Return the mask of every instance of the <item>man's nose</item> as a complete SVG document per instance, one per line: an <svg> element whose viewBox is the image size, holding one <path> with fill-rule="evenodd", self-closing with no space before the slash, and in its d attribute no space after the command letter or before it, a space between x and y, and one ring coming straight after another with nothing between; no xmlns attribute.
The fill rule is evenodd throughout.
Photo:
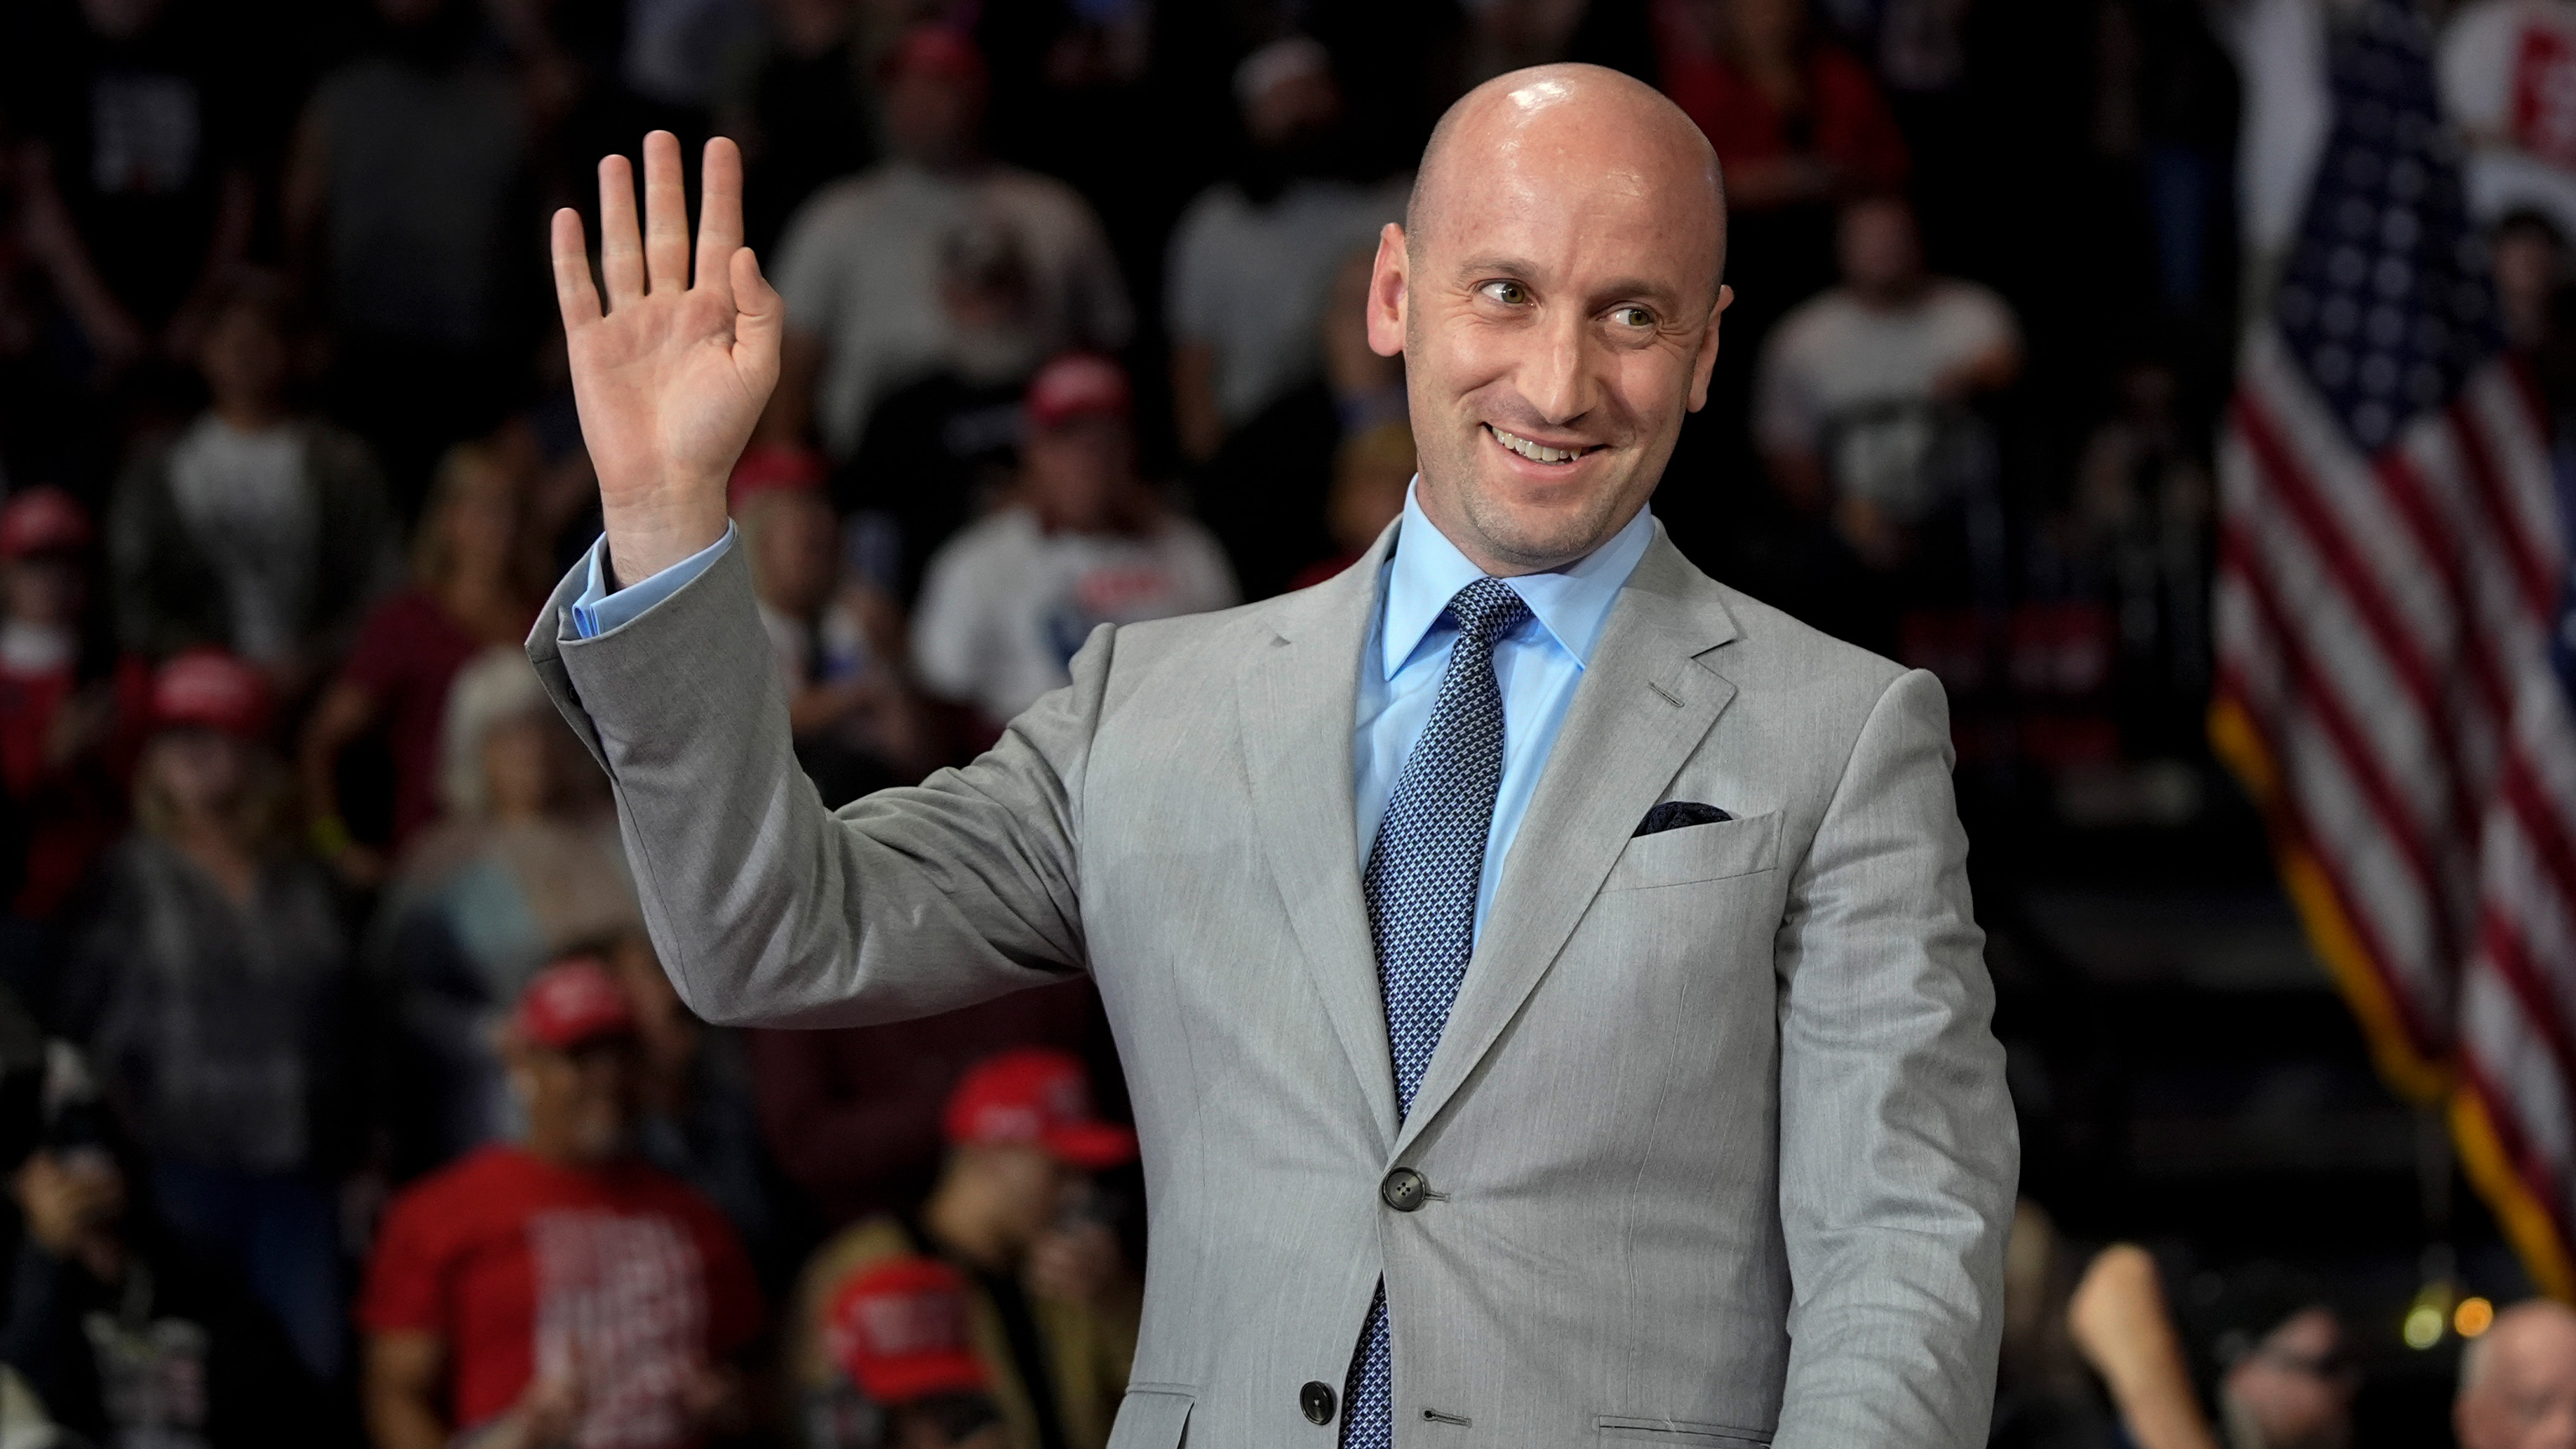
<svg viewBox="0 0 2576 1449"><path fill-rule="evenodd" d="M1564 425L1592 410L1596 393L1595 371L1598 361L1588 318L1578 313L1562 312L1550 316L1534 337L1533 353L1524 359L1517 382L1524 400L1550 425Z"/></svg>

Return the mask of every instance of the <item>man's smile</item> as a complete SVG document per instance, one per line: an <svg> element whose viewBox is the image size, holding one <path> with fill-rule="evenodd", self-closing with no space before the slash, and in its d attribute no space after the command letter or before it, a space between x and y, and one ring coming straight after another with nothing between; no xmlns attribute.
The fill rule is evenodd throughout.
<svg viewBox="0 0 2576 1449"><path fill-rule="evenodd" d="M1568 465L1606 446L1600 444L1554 447L1526 439L1488 423L1483 425L1488 433L1504 448L1534 462L1557 466Z"/></svg>

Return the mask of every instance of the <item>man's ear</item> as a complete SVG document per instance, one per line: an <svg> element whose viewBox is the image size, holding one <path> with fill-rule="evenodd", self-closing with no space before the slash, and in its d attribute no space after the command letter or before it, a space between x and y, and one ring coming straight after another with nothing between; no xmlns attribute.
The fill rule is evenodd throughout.
<svg viewBox="0 0 2576 1449"><path fill-rule="evenodd" d="M1403 352L1408 262L1406 233L1400 223L1388 223L1381 231L1366 303L1368 342L1374 354L1393 358Z"/></svg>
<svg viewBox="0 0 2576 1449"><path fill-rule="evenodd" d="M1693 363L1693 373L1688 402L1688 411L1696 413L1704 407L1707 399L1714 361L1720 346L1722 315L1734 299L1732 287L1721 283Z"/></svg>

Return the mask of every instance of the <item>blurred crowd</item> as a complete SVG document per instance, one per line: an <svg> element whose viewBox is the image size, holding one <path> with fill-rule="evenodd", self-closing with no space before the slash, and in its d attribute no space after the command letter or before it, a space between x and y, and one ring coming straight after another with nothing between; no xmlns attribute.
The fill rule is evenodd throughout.
<svg viewBox="0 0 2576 1449"><path fill-rule="evenodd" d="M2212 430L2262 219L2233 159L2253 55L2228 51L2230 5L2166 0L478 0L23 0L0 18L0 1133L16 1204L0 1343L0 1442L7 1445L858 1446L1102 1449L1125 1381L1147 1247L1114 1050L1080 982L923 1023L805 1032L724 1031L691 1019L653 957L601 773L550 707L520 641L599 523L543 265L548 211L592 205L592 163L656 126L744 146L751 240L789 308L783 380L731 487L801 761L828 805L965 760L1048 688L1092 626L1222 607L1316 581L1349 564L1400 511L1414 466L1401 363L1368 347L1360 299L1430 123L1468 85L1521 64L1585 58L1648 77L1704 127L1727 167L1735 297L1710 407L1687 430L1655 506L1676 542L1716 575L1943 678L1954 701L1969 817L2066 828L2185 825L2205 811ZM2017 1233L1999 1442L2281 1449L2347 1443L2357 1364L2328 1292L2226 1289L2130 1247L2075 1253L2033 1205ZM2516 340L2546 363L2576 203L2576 3L2474 0L2448 18L2442 67ZM2576 1314L2511 1307L2463 1363L2457 1429L2468 1449L2576 1445ZM2045 265L2011 232L2044 213ZM2011 94L2039 67L2079 84Z"/></svg>

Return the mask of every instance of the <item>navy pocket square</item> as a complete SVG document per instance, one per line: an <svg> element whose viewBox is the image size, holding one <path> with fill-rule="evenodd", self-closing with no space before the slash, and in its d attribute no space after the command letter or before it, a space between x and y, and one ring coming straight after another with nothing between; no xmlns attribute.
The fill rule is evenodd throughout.
<svg viewBox="0 0 2576 1449"><path fill-rule="evenodd" d="M1727 811L1704 803L1685 801L1667 801L1656 805L1646 814L1634 833L1638 838L1684 827L1728 821L1733 818Z"/></svg>

